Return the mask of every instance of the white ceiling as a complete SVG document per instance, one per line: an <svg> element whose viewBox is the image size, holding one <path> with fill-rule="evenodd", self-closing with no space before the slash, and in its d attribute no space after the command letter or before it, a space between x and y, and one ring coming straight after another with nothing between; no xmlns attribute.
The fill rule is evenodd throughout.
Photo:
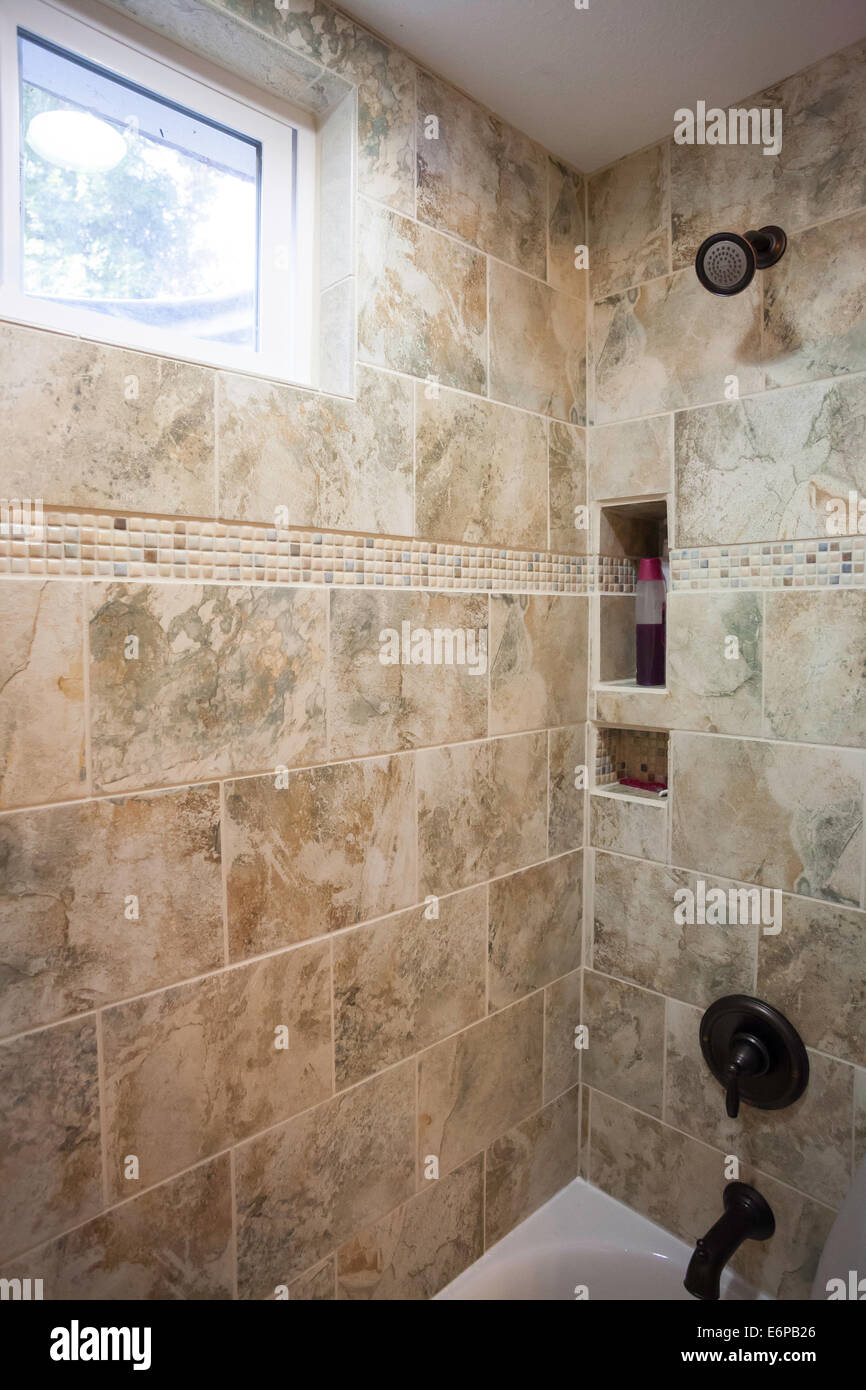
<svg viewBox="0 0 866 1390"><path fill-rule="evenodd" d="M673 111L703 101L725 108L866 34L863 0L589 0L588 10L575 10L574 0L347 0L339 6L584 172L592 171L673 131Z"/></svg>

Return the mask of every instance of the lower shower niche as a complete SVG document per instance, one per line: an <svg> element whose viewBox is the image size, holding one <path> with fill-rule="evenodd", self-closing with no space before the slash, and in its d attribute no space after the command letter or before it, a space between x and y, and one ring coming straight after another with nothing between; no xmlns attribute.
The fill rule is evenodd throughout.
<svg viewBox="0 0 866 1390"><path fill-rule="evenodd" d="M663 806L667 796L669 734L665 731L604 727L598 726L596 730L596 739L593 793L608 796L630 797Z"/></svg>

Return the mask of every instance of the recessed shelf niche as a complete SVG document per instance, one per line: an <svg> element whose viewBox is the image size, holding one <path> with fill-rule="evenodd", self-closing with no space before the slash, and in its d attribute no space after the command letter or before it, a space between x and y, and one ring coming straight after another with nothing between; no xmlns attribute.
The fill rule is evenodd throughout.
<svg viewBox="0 0 866 1390"><path fill-rule="evenodd" d="M632 729L621 727L597 726L596 732L593 792L597 794L635 797L663 806L667 798L651 790L647 791L623 785L623 777L666 786L668 781L668 756L669 734L665 731Z"/></svg>
<svg viewBox="0 0 866 1390"><path fill-rule="evenodd" d="M667 499L660 497L600 505L597 520L600 554L631 558L635 563L635 579L637 575L637 562L642 558L668 558ZM616 683L624 689L664 690L664 686L639 687L636 683L635 621L636 599L634 594L601 594L597 605L598 621L597 665L595 675L595 684Z"/></svg>

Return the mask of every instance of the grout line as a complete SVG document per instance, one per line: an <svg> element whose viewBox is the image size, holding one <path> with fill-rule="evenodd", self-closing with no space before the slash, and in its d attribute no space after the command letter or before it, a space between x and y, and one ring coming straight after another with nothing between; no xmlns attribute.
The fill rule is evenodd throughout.
<svg viewBox="0 0 866 1390"><path fill-rule="evenodd" d="M238 1231L237 1194L236 1165L236 1149L231 1149L228 1154L229 1162L229 1185L231 1216L231 1235L233 1298L236 1302L239 1297Z"/></svg>

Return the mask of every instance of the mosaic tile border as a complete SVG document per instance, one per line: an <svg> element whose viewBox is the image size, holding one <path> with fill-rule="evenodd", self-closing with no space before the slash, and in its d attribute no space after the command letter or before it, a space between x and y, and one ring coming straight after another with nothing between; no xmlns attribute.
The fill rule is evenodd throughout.
<svg viewBox="0 0 866 1390"><path fill-rule="evenodd" d="M637 730L599 726L597 732L594 786L601 787L618 783L623 776L636 777L646 781L667 783L668 773L668 749L669 735L667 731Z"/></svg>
<svg viewBox="0 0 866 1390"><path fill-rule="evenodd" d="M777 588L866 587L866 536L857 535L829 539L747 543L729 546L671 550L670 557L672 590L762 589Z"/></svg>
<svg viewBox="0 0 866 1390"><path fill-rule="evenodd" d="M33 531L13 523L0 526L0 576L125 579L263 584L273 583L518 593L634 593L637 562L631 558L557 553L299 529L277 529L264 525L169 518L67 509L48 509ZM787 588L866 587L866 536L671 550L671 591Z"/></svg>
<svg viewBox="0 0 866 1390"><path fill-rule="evenodd" d="M36 534L28 535L23 526L5 528L11 533L0 537L0 575L11 577L45 577L296 584L414 588L443 590L553 593L634 592L635 562L624 558L570 555L373 536L271 528L267 526L48 509Z"/></svg>

